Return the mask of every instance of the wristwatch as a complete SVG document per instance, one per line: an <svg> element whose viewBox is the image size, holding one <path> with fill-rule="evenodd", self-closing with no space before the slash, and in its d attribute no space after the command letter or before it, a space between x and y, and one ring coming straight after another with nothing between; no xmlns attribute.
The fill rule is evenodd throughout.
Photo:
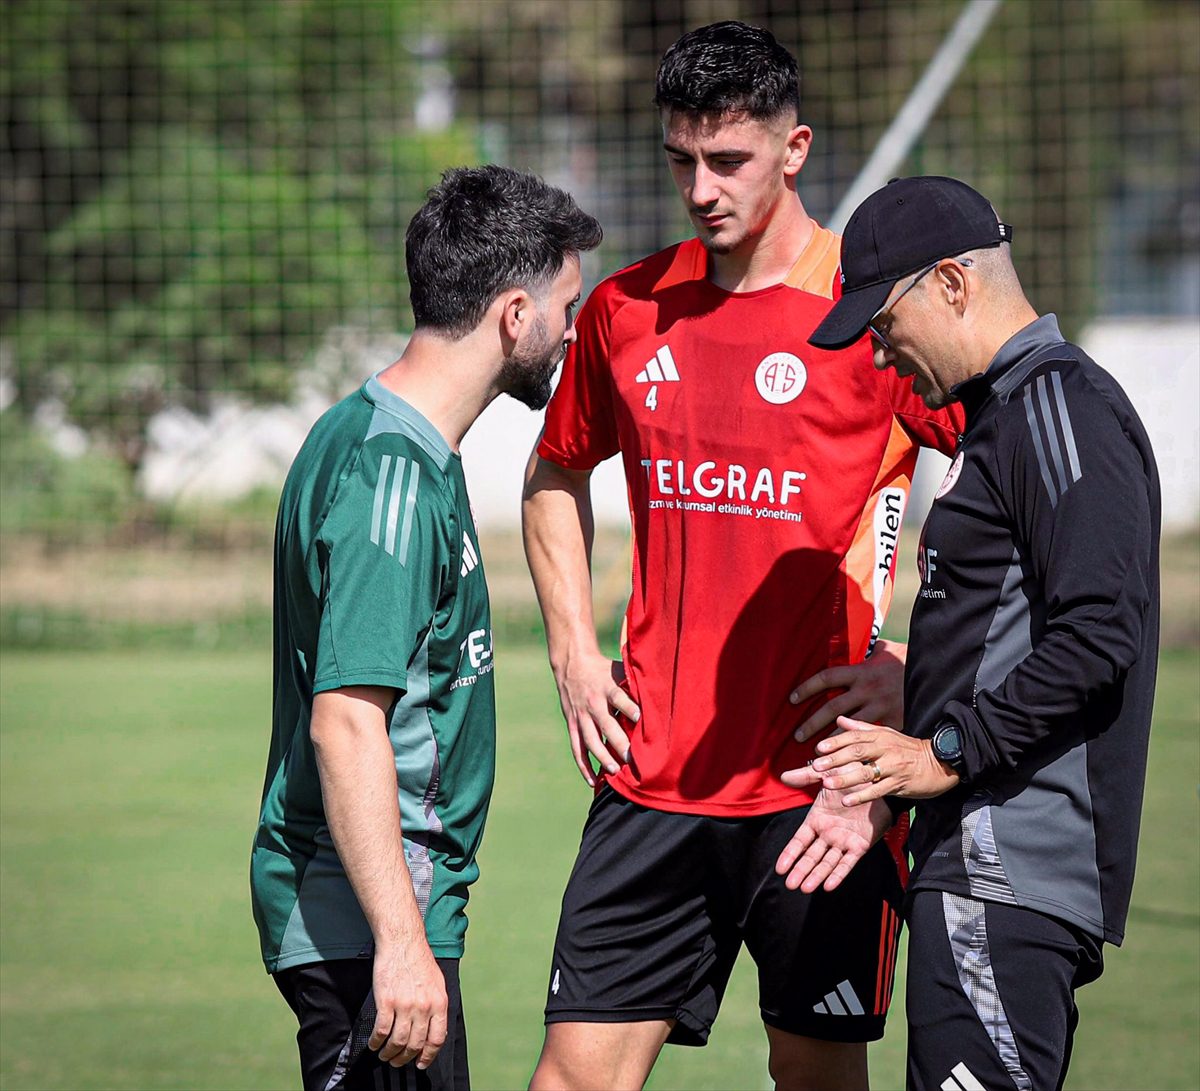
<svg viewBox="0 0 1200 1091"><path fill-rule="evenodd" d="M938 728L932 738L931 743L934 756L941 762L947 765L962 777L965 775L965 767L961 728L954 724L947 724Z"/></svg>

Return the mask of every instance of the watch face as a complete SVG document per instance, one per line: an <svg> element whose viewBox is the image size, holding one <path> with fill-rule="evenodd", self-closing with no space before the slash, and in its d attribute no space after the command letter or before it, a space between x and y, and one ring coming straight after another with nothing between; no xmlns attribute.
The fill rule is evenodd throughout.
<svg viewBox="0 0 1200 1091"><path fill-rule="evenodd" d="M962 745L960 732L958 728L953 726L942 727L934 736L934 749L940 760L953 761L962 757Z"/></svg>

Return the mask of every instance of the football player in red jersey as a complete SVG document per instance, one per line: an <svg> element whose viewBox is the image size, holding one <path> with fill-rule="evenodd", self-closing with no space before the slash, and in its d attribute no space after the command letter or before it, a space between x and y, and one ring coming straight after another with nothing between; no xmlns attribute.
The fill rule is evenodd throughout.
<svg viewBox="0 0 1200 1091"><path fill-rule="evenodd" d="M783 783L779 774L812 758L816 739L797 741L854 709L862 719L899 714L903 650L877 640L890 598L896 540L919 445L954 449L956 417L928 408L891 373L874 372L866 339L838 352L812 348L806 341L839 293L838 238L807 215L795 188L813 136L800 120L797 62L766 30L724 21L685 34L662 58L656 86L667 160L697 237L647 258L603 282L587 302L529 469L525 497L526 549L547 628L550 657L577 765L596 793L565 898L549 976L546 1042L531 1084L536 1088L641 1087L664 1043L704 1044L739 948L745 942L759 966L760 1006L770 1048L770 1071L779 1088L860 1088L867 1085L866 1042L881 1035L892 986L902 883L897 843L878 842L835 890L790 890L774 865L805 819L835 854L841 845L856 855L893 819L887 805L853 811ZM590 594L591 470L619 451L624 459L633 528L633 579L621 662L606 659L596 640ZM851 687L826 705L827 686Z"/></svg>

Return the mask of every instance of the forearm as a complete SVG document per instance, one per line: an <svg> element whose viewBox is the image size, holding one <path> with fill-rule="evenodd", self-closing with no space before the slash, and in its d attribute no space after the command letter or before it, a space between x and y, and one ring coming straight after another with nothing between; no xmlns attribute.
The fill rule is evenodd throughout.
<svg viewBox="0 0 1200 1091"><path fill-rule="evenodd" d="M311 732L319 772L326 818L337 853L370 927L378 948L424 940L424 928L404 855L393 750L387 732L385 715L393 692L368 686L319 694L314 699Z"/></svg>
<svg viewBox="0 0 1200 1091"><path fill-rule="evenodd" d="M972 705L954 701L946 708L945 721L958 723L963 729L966 780L974 780L999 770L1013 770L1024 756L1055 742L1063 725L1077 725L1079 715L1101 691L1112 685L1131 664L1140 637L1141 603L1118 602L1104 607L1089 606L1081 609L1042 640L1026 659L1017 665L997 688L978 693Z"/></svg>
<svg viewBox="0 0 1200 1091"><path fill-rule="evenodd" d="M527 470L523 501L523 533L527 559L546 628L550 661L557 674L576 653L599 654L593 611L590 560L594 532L589 473L566 470L533 454Z"/></svg>

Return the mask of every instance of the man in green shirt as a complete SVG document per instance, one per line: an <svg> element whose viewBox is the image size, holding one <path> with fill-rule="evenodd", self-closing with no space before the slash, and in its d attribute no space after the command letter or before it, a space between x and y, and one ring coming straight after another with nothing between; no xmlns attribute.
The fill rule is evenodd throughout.
<svg viewBox="0 0 1200 1091"><path fill-rule="evenodd" d="M313 427L285 482L276 525L273 729L251 871L253 906L266 966L300 1021L298 1040L305 1089L469 1086L458 971L466 925L465 906L493 782L495 723L491 624L484 574L458 447L473 421L498 394L508 393L536 410L546 405L553 370L575 337L573 310L580 293L579 255L600 242L601 227L564 193L529 175L491 166L448 171L411 222L405 240L415 331L401 358L327 412Z"/></svg>

